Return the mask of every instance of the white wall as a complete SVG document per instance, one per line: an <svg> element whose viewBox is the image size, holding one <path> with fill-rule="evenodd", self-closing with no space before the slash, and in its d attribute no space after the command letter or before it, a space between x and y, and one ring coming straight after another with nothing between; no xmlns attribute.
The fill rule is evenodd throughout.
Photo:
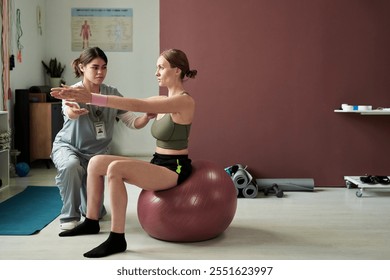
<svg viewBox="0 0 390 280"><path fill-rule="evenodd" d="M41 37L38 32L36 14L37 6L45 7L46 0L14 0L13 11L11 16L12 40L10 53L14 54L15 58L15 68L10 73L11 90L28 88L33 85L44 85L44 73L41 61L45 54L45 41L46 35L44 31ZM20 62L16 61L17 53L17 40L16 13L17 9L19 9L21 14L20 19L22 35L20 39L20 42L23 47L21 52L22 54L22 61Z"/></svg>
<svg viewBox="0 0 390 280"><path fill-rule="evenodd" d="M28 88L33 85L47 84L48 80L41 64L41 60L47 61L55 56L60 62L68 64L63 75L68 85L77 82L70 66L71 61L78 57L80 53L71 51L71 8L79 7L108 8L133 8L133 52L106 52L109 61L108 66L108 72L105 83L116 87L124 96L141 98L158 94L158 85L154 76L157 56L159 55L159 0L113 0L109 1L97 0L15 0L15 9L20 8L22 16L21 20L23 31L23 35L21 41L23 45L23 63L17 63L16 67L11 73L11 89ZM116 127L112 149L113 153L125 155L150 155L154 149L154 140L150 134L150 124L145 128L138 131L130 130L120 124ZM43 25L43 36L39 35L36 20L36 8L39 3L44 16Z"/></svg>

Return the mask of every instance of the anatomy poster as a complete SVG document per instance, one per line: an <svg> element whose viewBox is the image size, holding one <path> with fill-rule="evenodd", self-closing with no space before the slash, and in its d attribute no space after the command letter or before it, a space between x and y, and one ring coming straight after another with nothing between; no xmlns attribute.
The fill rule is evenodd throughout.
<svg viewBox="0 0 390 280"><path fill-rule="evenodd" d="M118 52L131 52L133 48L133 12L131 8L72 8L71 15L71 43L72 51L80 51L85 48L97 46L105 51Z"/></svg>

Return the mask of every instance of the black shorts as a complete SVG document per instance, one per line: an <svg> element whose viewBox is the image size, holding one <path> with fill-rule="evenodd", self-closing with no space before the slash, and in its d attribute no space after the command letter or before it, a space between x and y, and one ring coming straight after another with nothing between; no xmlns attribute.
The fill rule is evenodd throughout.
<svg viewBox="0 0 390 280"><path fill-rule="evenodd" d="M178 184L182 183L185 180L189 177L192 171L191 159L188 158L188 155L166 155L155 153L152 158L151 163L159 166L163 166L175 172L179 175L178 180Z"/></svg>

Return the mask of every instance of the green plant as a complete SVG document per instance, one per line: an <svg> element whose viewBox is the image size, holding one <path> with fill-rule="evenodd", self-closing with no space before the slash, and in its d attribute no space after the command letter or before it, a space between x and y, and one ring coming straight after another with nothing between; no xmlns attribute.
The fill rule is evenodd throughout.
<svg viewBox="0 0 390 280"><path fill-rule="evenodd" d="M47 73L50 77L55 78L55 77L60 78L65 68L65 65L61 65L61 62L58 62L56 58L52 59L50 59L49 64L46 64L43 60L42 63Z"/></svg>

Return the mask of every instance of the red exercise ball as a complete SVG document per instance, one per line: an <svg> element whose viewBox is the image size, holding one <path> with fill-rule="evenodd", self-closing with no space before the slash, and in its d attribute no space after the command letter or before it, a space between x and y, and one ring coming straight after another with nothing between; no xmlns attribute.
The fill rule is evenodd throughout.
<svg viewBox="0 0 390 280"><path fill-rule="evenodd" d="M234 218L237 206L237 199L236 190L233 182L230 177L223 168L211 162L202 160L193 160L193 170L191 176L181 184L171 189L160 191L152 191L142 190L139 196L137 208L138 218L143 229L151 236L157 239L176 242L192 242L208 240L217 236L224 232Z"/></svg>

